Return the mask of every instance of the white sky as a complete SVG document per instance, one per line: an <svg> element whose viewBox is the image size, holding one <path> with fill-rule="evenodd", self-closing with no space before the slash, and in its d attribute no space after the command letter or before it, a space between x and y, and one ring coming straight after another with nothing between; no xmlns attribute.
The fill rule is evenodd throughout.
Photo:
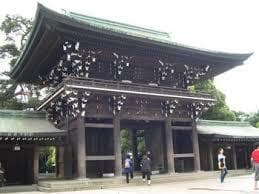
<svg viewBox="0 0 259 194"><path fill-rule="evenodd" d="M216 77L216 86L226 94L227 102L231 109L252 112L259 110L259 63L259 33L259 28L258 24L259 14L259 0L160 0L108 0L61 0L38 0L42 4L52 9L57 10L65 9L88 15L112 20L156 29L171 32L173 41L202 48L231 52L239 52L243 53L250 52L254 52L254 55L249 59L243 65ZM37 4L36 0L5 0L1 2L0 11L0 21L7 14L19 14L25 17L33 18L36 10ZM1 44L1 36L0 38L0 46Z"/></svg>

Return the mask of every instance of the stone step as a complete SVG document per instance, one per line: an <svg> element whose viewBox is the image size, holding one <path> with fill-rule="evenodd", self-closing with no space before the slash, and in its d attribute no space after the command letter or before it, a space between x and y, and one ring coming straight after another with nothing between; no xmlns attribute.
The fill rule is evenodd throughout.
<svg viewBox="0 0 259 194"><path fill-rule="evenodd" d="M65 186L69 187L75 185L79 185L77 186L84 185L88 185L88 179L76 179L74 180L63 180L47 181L39 181L38 185L44 187L52 187Z"/></svg>
<svg viewBox="0 0 259 194"><path fill-rule="evenodd" d="M28 192L37 191L37 185L20 185L18 186L8 186L0 187L0 193L8 193L23 192Z"/></svg>
<svg viewBox="0 0 259 194"><path fill-rule="evenodd" d="M71 191L83 190L98 189L113 188L117 187L132 186L142 185L144 184L140 175L131 180L129 184L126 184L125 177L115 178L86 179L67 180L53 181L45 181L39 182L38 190L44 192L48 192ZM169 175L168 174L160 175L156 175L152 176L152 184L166 183L184 181L190 181L196 179L203 179L218 178L221 171L214 171L212 172L207 172L185 173L177 173ZM229 171L228 176L236 176L249 174L253 173L251 171L243 170L238 170L234 171Z"/></svg>

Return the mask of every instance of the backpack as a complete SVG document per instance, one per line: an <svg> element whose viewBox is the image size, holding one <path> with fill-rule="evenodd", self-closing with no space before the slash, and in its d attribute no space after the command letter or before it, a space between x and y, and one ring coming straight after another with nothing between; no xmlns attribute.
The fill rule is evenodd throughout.
<svg viewBox="0 0 259 194"><path fill-rule="evenodd" d="M131 167L130 163L130 159L126 159L125 162L125 168L130 168Z"/></svg>

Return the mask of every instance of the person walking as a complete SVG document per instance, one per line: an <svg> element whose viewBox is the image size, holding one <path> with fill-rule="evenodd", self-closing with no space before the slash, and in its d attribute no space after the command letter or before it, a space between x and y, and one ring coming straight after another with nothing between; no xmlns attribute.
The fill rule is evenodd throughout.
<svg viewBox="0 0 259 194"><path fill-rule="evenodd" d="M257 181L259 181L259 143L256 143L255 146L256 147L253 151L251 155L251 160L253 167L255 171L254 184L254 189L257 189Z"/></svg>
<svg viewBox="0 0 259 194"><path fill-rule="evenodd" d="M144 157L143 158L141 162L141 167L143 182L145 182L147 177L148 185L152 184L151 183L151 160L146 154L142 156Z"/></svg>
<svg viewBox="0 0 259 194"><path fill-rule="evenodd" d="M133 162L130 155L128 154L126 157L124 164L124 172L126 176L126 182L128 185L129 181L129 177L131 174L131 180L133 177L133 171L132 173L133 167Z"/></svg>
<svg viewBox="0 0 259 194"><path fill-rule="evenodd" d="M133 154L132 153L128 154L130 155L131 164L130 177L132 180L133 178L134 167Z"/></svg>
<svg viewBox="0 0 259 194"><path fill-rule="evenodd" d="M220 148L218 152L218 168L221 170L220 181L222 184L224 181L225 177L227 174L228 173L226 165L226 156L224 154L224 149L222 148Z"/></svg>

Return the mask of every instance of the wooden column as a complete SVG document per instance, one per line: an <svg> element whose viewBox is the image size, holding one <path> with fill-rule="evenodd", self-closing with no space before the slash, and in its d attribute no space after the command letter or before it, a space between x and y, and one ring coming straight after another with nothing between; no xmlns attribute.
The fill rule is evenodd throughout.
<svg viewBox="0 0 259 194"><path fill-rule="evenodd" d="M39 146L37 145L35 145L33 149L34 149L33 152L33 181L34 183L38 183L39 173Z"/></svg>
<svg viewBox="0 0 259 194"><path fill-rule="evenodd" d="M245 145L244 148L245 162L245 168L248 169L249 167L248 161L249 157L248 159L247 148L248 150L247 145Z"/></svg>
<svg viewBox="0 0 259 194"><path fill-rule="evenodd" d="M79 117L77 120L77 170L78 178L86 178L86 158L85 141L85 124L84 119L83 117Z"/></svg>
<svg viewBox="0 0 259 194"><path fill-rule="evenodd" d="M137 166L137 158L138 154L137 147L137 130L135 129L131 129L131 138L132 148L132 152L134 163L134 168L138 167Z"/></svg>
<svg viewBox="0 0 259 194"><path fill-rule="evenodd" d="M114 148L115 162L114 160L115 166L115 176L121 176L122 174L122 157L121 153L120 136L120 117L118 116L114 116L113 122L114 126L113 130L114 142Z"/></svg>
<svg viewBox="0 0 259 194"><path fill-rule="evenodd" d="M214 162L213 157L214 159L213 154L213 142L209 142L208 144L209 148L208 146L209 150L209 154L208 152L209 156L209 159L210 171L214 171Z"/></svg>
<svg viewBox="0 0 259 194"><path fill-rule="evenodd" d="M170 118L167 118L165 121L165 136L166 140L167 160L168 173L175 173L174 158L173 141L172 124L171 125L172 121Z"/></svg>
<svg viewBox="0 0 259 194"><path fill-rule="evenodd" d="M57 148L57 153L58 159L57 157L58 166L57 164L58 168L58 177L60 178L64 178L64 146L59 146L55 147Z"/></svg>
<svg viewBox="0 0 259 194"><path fill-rule="evenodd" d="M200 161L199 146L198 133L197 129L197 125L196 121L193 121L192 125L192 129L193 143L194 160L194 170L196 171L200 171Z"/></svg>
<svg viewBox="0 0 259 194"><path fill-rule="evenodd" d="M232 153L233 157L233 169L235 169L236 171L237 167L237 163L236 154L236 150L235 143L232 144L232 148L233 154Z"/></svg>
<svg viewBox="0 0 259 194"><path fill-rule="evenodd" d="M70 144L66 145L64 147L64 177L67 178L72 178L73 174L72 176L72 148Z"/></svg>

